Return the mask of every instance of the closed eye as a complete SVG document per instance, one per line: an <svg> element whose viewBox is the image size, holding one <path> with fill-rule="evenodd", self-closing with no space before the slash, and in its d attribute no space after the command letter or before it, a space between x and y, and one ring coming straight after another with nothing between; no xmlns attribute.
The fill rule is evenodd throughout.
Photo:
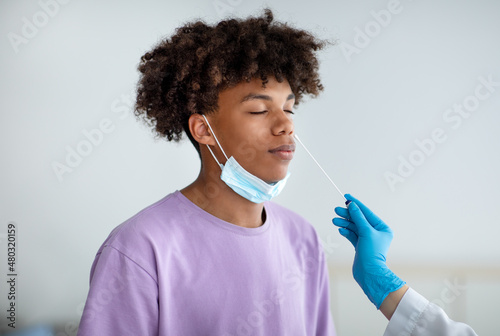
<svg viewBox="0 0 500 336"><path fill-rule="evenodd" d="M251 114L255 114L255 115L259 114L263 114L269 111L265 110L263 111L249 112Z"/></svg>
<svg viewBox="0 0 500 336"><path fill-rule="evenodd" d="M294 114L294 112L290 110L283 110L286 112L292 114Z"/></svg>

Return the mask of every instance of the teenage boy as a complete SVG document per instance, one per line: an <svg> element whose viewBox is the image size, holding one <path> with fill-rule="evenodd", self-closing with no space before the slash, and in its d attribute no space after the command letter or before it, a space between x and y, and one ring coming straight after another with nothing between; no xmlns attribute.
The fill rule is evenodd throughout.
<svg viewBox="0 0 500 336"><path fill-rule="evenodd" d="M272 11L266 10L264 16L242 20L230 19L211 26L200 21L178 28L175 35L163 41L143 56L139 69L141 73L137 96L136 113L168 140L179 140L183 131L187 134L200 155L201 169L195 181L183 189L172 193L137 214L113 230L99 250L91 269L90 288L78 335L335 335L329 304L328 271L318 237L312 225L295 213L269 201L282 190L288 177L288 167L295 151L293 109L305 95L316 96L322 89L315 52L324 45L307 32L273 21Z"/></svg>

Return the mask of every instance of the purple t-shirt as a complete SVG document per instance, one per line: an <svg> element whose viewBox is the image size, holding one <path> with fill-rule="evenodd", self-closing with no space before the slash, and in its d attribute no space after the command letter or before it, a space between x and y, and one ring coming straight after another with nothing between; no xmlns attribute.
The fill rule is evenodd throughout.
<svg viewBox="0 0 500 336"><path fill-rule="evenodd" d="M225 336L254 335L335 335L329 304L329 285L326 261L315 230L306 220L291 211L271 202L265 202L266 220L262 226L255 228L245 228L224 221L202 210L177 190L143 210L114 229L98 251L91 270L89 292L78 332L78 336L119 335L163 335L185 336L196 335Z"/></svg>

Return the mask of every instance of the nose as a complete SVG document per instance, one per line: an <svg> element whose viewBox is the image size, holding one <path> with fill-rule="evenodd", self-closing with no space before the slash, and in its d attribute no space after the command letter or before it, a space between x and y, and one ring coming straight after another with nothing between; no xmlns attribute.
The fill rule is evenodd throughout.
<svg viewBox="0 0 500 336"><path fill-rule="evenodd" d="M294 130L294 124L292 119L288 112L282 111L284 110L279 110L276 114L272 128L272 131L273 135L292 135Z"/></svg>

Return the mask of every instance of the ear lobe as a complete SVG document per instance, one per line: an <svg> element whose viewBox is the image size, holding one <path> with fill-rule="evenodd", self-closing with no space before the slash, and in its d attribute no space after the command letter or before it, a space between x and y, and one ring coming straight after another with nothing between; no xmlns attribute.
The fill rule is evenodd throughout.
<svg viewBox="0 0 500 336"><path fill-rule="evenodd" d="M202 115L196 113L191 115L188 122L189 124L189 129L193 138L201 145L203 144L216 145L213 137L209 131L208 127L205 120Z"/></svg>

